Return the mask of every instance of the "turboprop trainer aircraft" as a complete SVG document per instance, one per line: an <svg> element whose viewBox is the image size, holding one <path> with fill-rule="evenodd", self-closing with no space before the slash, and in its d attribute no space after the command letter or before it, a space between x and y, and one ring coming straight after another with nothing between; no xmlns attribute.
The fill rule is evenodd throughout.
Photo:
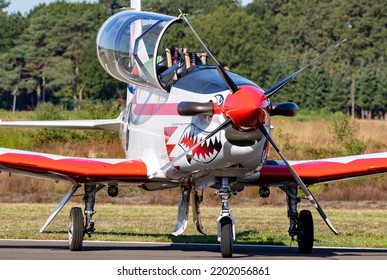
<svg viewBox="0 0 387 280"><path fill-rule="evenodd" d="M232 193L242 192L245 187L258 187L261 197L268 197L270 187L278 187L286 193L290 225L288 231L290 236L297 238L300 253L312 253L314 233L312 215L309 210L298 211L299 190L306 196L332 231L338 233L310 191L308 187L315 184L348 178L387 172L387 153L381 153L308 161L287 161L270 134L270 119L274 116L294 116L298 110L296 103L271 103L270 98L297 75L316 61L338 47L342 42L336 44L310 63L266 90L262 89L252 81L225 70L206 46L182 12L176 17L135 10L124 10L112 16L102 25L97 38L97 52L102 67L113 77L125 83L132 85L126 108L116 119L72 121L0 122L0 127L25 127L108 130L119 131L126 157L121 159L79 158L0 148L0 170L7 172L69 182L72 187L42 227L42 233L78 189L83 187L85 206L83 212L78 206L71 209L69 218L68 237L70 250L81 250L85 233L90 236L95 232L94 209L96 193L106 187L110 196L117 195L119 184L135 184L148 191L181 188L181 197L179 202L176 228L173 234L180 235L186 230L190 197L194 200L193 210L196 227L203 234L200 212L203 189L216 188L220 198L221 210L216 224L222 257L232 257L235 235L235 222L230 210L229 199ZM179 49L173 46L166 48L160 42L173 24L187 24L201 44L204 52L195 52L187 48ZM269 160L269 146L274 148L282 160Z"/></svg>

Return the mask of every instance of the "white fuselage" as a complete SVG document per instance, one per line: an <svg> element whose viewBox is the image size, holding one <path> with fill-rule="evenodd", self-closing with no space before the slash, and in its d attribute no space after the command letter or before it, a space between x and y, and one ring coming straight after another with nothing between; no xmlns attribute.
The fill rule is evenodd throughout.
<svg viewBox="0 0 387 280"><path fill-rule="evenodd" d="M173 87L169 93L153 89L137 87L131 102L123 114L124 122L121 132L123 143L127 158L140 158L147 164L148 174L152 174L179 155L185 152L225 121L223 114L216 114L211 117L202 115L190 117L180 116L177 112L177 105L182 101L206 102L210 101L217 102L219 107L229 92L228 90L207 94L199 94ZM198 180L204 176L209 185L215 180L208 180L212 177L222 176L243 178L260 168L266 159L268 154L266 139L257 131L249 132L240 132L230 127L218 133L162 173L157 179L175 180L179 182L190 179ZM234 143L233 139L245 139L246 141Z"/></svg>

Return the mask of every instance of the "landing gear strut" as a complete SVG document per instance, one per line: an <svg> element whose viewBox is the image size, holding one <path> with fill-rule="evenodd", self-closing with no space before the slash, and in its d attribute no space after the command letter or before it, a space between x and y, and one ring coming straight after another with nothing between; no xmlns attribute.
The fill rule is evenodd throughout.
<svg viewBox="0 0 387 280"><path fill-rule="evenodd" d="M86 233L90 237L95 230L93 216L95 213L94 209L96 193L104 187L104 185L97 186L94 184L85 184L84 189L85 193L83 199L85 203L85 208L84 212L85 216L85 221L80 207L73 207L70 212L69 221L68 235L69 249L72 251L80 251L82 248L84 236Z"/></svg>
<svg viewBox="0 0 387 280"><path fill-rule="evenodd" d="M181 195L178 208L178 212L176 226L175 230L172 234L175 236L181 235L186 229L188 221L189 208L190 200L191 196L193 196L192 207L193 220L198 231L205 236L206 235L203 229L202 222L201 218L200 205L203 200L203 194L199 194L199 193L194 186L183 186L181 189Z"/></svg>
<svg viewBox="0 0 387 280"><path fill-rule="evenodd" d="M95 231L94 224L95 224L93 218L92 218L95 213L94 209L96 192L98 191L96 185L94 184L85 184L84 188L85 192L84 198L83 199L85 203L85 212L84 210L86 220L85 227L85 234L88 234L91 238L91 234Z"/></svg>
<svg viewBox="0 0 387 280"><path fill-rule="evenodd" d="M233 242L235 239L235 223L234 219L231 214L231 209L230 211L229 204L228 200L231 195L230 178L224 177L221 179L221 183L219 191L219 194L218 194L222 201L222 207L220 215L217 221L218 239L220 243L221 255L225 258L231 258L233 253Z"/></svg>
<svg viewBox="0 0 387 280"><path fill-rule="evenodd" d="M182 234L186 229L188 221L189 207L190 198L192 187L182 187L181 190L181 196L179 202L177 219L175 231L172 233L174 236L178 236Z"/></svg>
<svg viewBox="0 0 387 280"><path fill-rule="evenodd" d="M297 197L297 187L280 187L285 192L287 196L288 210L288 216L290 223L289 234L293 239L296 235L300 254L301 253L305 254L309 254L313 251L314 235L314 228L312 215L309 210L303 210L298 214L297 207L298 203L300 202L300 198Z"/></svg>

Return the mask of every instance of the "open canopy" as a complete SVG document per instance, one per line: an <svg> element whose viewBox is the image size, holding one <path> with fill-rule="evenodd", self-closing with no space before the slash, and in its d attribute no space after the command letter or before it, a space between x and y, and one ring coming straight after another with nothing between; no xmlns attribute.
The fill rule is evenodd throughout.
<svg viewBox="0 0 387 280"><path fill-rule="evenodd" d="M130 10L126 10L118 13L109 18L102 26L99 31L97 38L97 52L99 60L104 69L113 77L126 83L147 87L154 87L163 89L158 80L157 57L157 53L161 39L169 26L180 19L179 18L170 16L147 12L138 12Z"/></svg>

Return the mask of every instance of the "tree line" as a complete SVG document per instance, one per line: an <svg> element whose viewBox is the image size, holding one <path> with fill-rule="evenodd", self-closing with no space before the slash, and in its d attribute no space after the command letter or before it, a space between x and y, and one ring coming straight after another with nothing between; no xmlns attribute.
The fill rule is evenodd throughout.
<svg viewBox="0 0 387 280"><path fill-rule="evenodd" d="M341 47L304 72L273 97L273 101L294 101L302 108L313 110L325 109L331 112L341 111L364 118L385 118L387 114L387 81L386 60L387 8L383 0L341 0L255 0L244 7L239 1L225 0L142 0L143 9L177 16L179 8L188 13L190 21L219 61L234 72L250 79L266 89L303 66L330 46L343 39L348 39ZM130 1L118 0L101 0L97 3L68 3L60 1L47 5L41 4L26 15L4 13L8 3L4 0L0 0L0 108L8 109L12 106L13 94L18 94L18 109L33 109L41 102L51 102L73 108L84 100L122 100L126 94L126 85L116 81L104 72L97 59L95 41L98 29L105 20L121 8L130 5ZM177 32L169 35L167 42L178 47L187 47L200 51L201 47L188 28L183 25Z"/></svg>

